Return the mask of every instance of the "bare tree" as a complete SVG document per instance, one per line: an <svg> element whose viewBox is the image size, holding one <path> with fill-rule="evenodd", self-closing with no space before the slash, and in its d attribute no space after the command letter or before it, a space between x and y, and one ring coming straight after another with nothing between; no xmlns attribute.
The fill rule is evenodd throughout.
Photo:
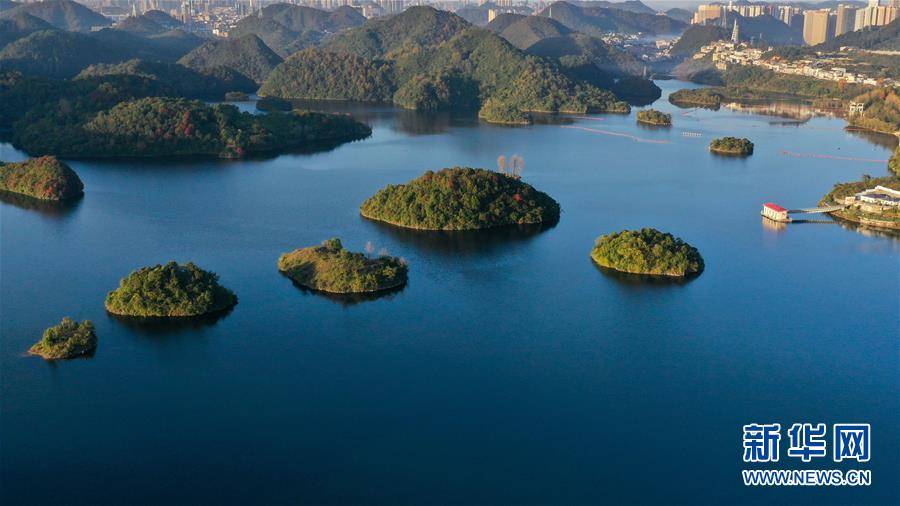
<svg viewBox="0 0 900 506"><path fill-rule="evenodd" d="M511 167L512 176L518 179L520 178L525 166L524 158L516 154L510 158L509 164Z"/></svg>
<svg viewBox="0 0 900 506"><path fill-rule="evenodd" d="M498 172L505 173L506 173L506 170L507 164L505 155L502 154L498 156L497 160L497 164Z"/></svg>
<svg viewBox="0 0 900 506"><path fill-rule="evenodd" d="M367 254L367 256L371 257L375 250L375 246L374 245L371 241L367 241L365 245L365 250Z"/></svg>
<svg viewBox="0 0 900 506"><path fill-rule="evenodd" d="M379 250L379 257L385 257L389 256L389 251L384 247Z"/></svg>

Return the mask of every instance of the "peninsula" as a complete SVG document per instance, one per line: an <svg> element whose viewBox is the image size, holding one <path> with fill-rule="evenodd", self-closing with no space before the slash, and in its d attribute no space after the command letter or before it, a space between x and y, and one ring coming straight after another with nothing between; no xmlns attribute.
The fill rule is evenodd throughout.
<svg viewBox="0 0 900 506"><path fill-rule="evenodd" d="M559 220L560 206L554 199L521 180L518 176L476 168L464 168L457 167L443 169L437 172L430 171L406 184L386 186L362 204L360 211L363 217L403 227L425 230L470 230L520 224L554 223Z"/></svg>
<svg viewBox="0 0 900 506"><path fill-rule="evenodd" d="M298 249L282 255L277 262L279 270L301 286L314 290L330 293L343 294L368 293L388 290L402 286L407 282L408 269L404 260L384 254L374 257L346 250L339 239L333 238L323 242L321 245Z"/></svg>

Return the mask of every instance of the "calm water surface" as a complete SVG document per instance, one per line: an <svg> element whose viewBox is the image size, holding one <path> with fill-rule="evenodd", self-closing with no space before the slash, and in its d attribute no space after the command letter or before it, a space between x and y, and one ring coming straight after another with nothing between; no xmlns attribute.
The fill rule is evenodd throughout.
<svg viewBox="0 0 900 506"><path fill-rule="evenodd" d="M356 112L375 129L371 138L324 152L247 161L71 162L87 187L83 200L62 210L6 198L1 203L2 503L68 503L599 503L898 503L900 383L898 239L836 224L826 217L777 229L761 221L759 207L770 200L791 208L811 206L837 181L884 174L889 147L844 131L842 119L813 117L797 122L724 108L718 112L676 109L662 99L654 107L675 113L673 129L640 128L631 116L602 115L516 129L375 108ZM426 170L457 165L494 167L499 154L524 156L526 180L558 199L564 211L559 225L545 230L510 230L473 234L412 233L378 225L358 217L358 204L385 184L405 182ZM741 483L741 425L753 422L869 422L874 427L872 462L874 486L842 489L746 489ZM215 272L241 299L233 311L217 319L157 327L118 320L104 313L103 298L132 269L169 260L192 261ZM409 286L377 300L337 300L301 291L275 269L279 254L336 236L354 250L370 241L411 262ZM701 249L707 271L689 283L642 283L600 272L588 258L597 235L646 225L670 231ZM95 321L100 344L94 358L54 363L23 355L44 329L64 316ZM749 159L716 158L705 150L712 136L750 137L757 149ZM0 157L12 161L25 156L3 144ZM664 96L683 84L663 81ZM855 467L827 462L814 467Z"/></svg>

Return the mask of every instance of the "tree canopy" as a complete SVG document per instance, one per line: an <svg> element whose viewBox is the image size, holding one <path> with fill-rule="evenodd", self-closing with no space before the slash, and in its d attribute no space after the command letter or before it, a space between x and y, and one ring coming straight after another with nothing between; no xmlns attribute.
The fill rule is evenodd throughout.
<svg viewBox="0 0 900 506"><path fill-rule="evenodd" d="M704 262L698 250L677 237L652 228L644 228L640 230L628 230L599 237L591 253L593 260L604 267L628 273L682 277L698 274L704 270Z"/></svg>
<svg viewBox="0 0 900 506"><path fill-rule="evenodd" d="M164 265L145 267L133 272L121 280L118 288L108 293L105 302L106 310L116 315L150 317L177 317L196 316L220 311L231 307L237 303L237 298L234 293L219 284L217 274L203 270L191 262L181 265L174 262L170 262Z"/></svg>
<svg viewBox="0 0 900 506"><path fill-rule="evenodd" d="M303 287L330 293L359 293L381 291L398 287L406 283L408 270L405 262L401 259L384 254L374 257L346 250L339 239L335 238L323 242L320 246L303 248L281 255L278 261L278 269Z"/></svg>

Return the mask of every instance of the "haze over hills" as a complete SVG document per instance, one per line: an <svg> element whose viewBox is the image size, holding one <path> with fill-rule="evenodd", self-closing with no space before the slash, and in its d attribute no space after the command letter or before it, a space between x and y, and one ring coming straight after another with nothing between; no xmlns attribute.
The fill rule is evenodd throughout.
<svg viewBox="0 0 900 506"><path fill-rule="evenodd" d="M18 12L8 18L0 18L0 50L9 43L13 41L39 31L56 29L52 25L41 19L24 12Z"/></svg>
<svg viewBox="0 0 900 506"><path fill-rule="evenodd" d="M345 6L329 12L309 7L281 3L266 6L256 16L252 15L241 19L230 33L231 37L240 37L250 34L254 34L264 41L266 45L281 56L286 57L296 51L320 43L324 37L345 29L361 26L367 19L351 7Z"/></svg>
<svg viewBox="0 0 900 506"><path fill-rule="evenodd" d="M665 11L666 15L671 18L685 23L690 24L693 18L693 12L689 10L680 8L672 8Z"/></svg>
<svg viewBox="0 0 900 506"><path fill-rule="evenodd" d="M485 27L496 33L518 48L525 50L537 42L550 37L559 37L574 32L561 23L550 18L539 16L525 16L513 14L504 14L495 19Z"/></svg>
<svg viewBox="0 0 900 506"><path fill-rule="evenodd" d="M638 13L653 14L657 14L656 10L648 6L639 0L628 0L617 2L602 0L576 0L569 2L575 5L591 8L602 8L615 9Z"/></svg>
<svg viewBox="0 0 900 506"><path fill-rule="evenodd" d="M677 34L685 30L687 25L664 15L644 13L639 13L623 10L598 7L582 7L562 1L551 4L537 15L548 17L558 21L569 28L589 35L598 36L613 32L624 33L644 33L656 35Z"/></svg>
<svg viewBox="0 0 900 506"><path fill-rule="evenodd" d="M204 70L221 66L230 68L258 84L262 83L272 70L284 60L273 51L258 37L254 34L248 34L241 37L209 40L180 59L178 63L197 70Z"/></svg>
<svg viewBox="0 0 900 506"><path fill-rule="evenodd" d="M139 16L130 16L119 22L114 25L115 29L126 31L139 35L150 35L162 33L171 30L182 27L183 23L161 11L155 10L143 14Z"/></svg>
<svg viewBox="0 0 900 506"><path fill-rule="evenodd" d="M0 18L9 18L21 12L25 12L41 19L62 30L82 32L90 32L93 28L112 25L112 21L87 7L71 0L45 0L38 2L21 4L13 8L0 12Z"/></svg>

